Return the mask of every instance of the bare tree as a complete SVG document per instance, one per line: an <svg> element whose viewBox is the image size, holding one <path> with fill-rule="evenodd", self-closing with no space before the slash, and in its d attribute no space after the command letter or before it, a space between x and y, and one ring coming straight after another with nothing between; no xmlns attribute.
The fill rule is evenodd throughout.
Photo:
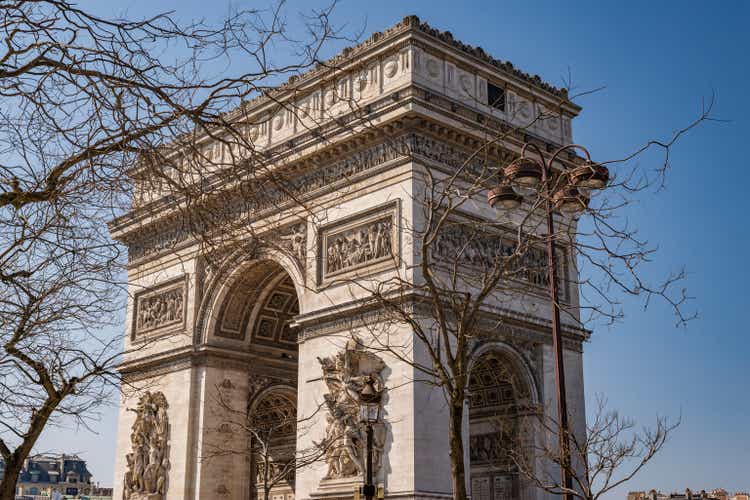
<svg viewBox="0 0 750 500"><path fill-rule="evenodd" d="M204 144L206 136L220 134L228 151L243 151L244 158L256 156L246 131L225 120L228 111L241 113L243 101L262 95L271 96L282 80L316 65L320 49L334 34L328 20L330 8L306 17L306 39L288 37L281 3L265 11L243 10L230 13L222 22L181 24L169 13L136 20L96 16L65 0L4 1L0 10L4 43L0 55L0 293L0 454L5 466L0 498L12 500L21 467L45 428L72 419L83 426L95 415L96 407L107 401L116 381L121 337L112 328L121 323L124 300L122 248L108 237L107 222L131 208L132 183L159 183L159 193L181 198L183 207L204 203L203 188L214 169L229 163L224 155L217 158ZM241 56L246 63L244 73L212 76L206 61L228 63ZM172 155L175 143L193 153L189 161L177 163ZM249 178L267 167L259 160L256 171L246 162L236 162ZM268 51L272 44L276 53L289 49L286 61ZM176 167L186 164L193 165L182 176ZM193 224L196 233L206 231L205 225ZM260 196L263 186L248 194ZM145 206L146 199L133 202Z"/></svg>
<svg viewBox="0 0 750 500"><path fill-rule="evenodd" d="M527 433L532 425L538 431L520 438L515 444L515 449L508 450L520 475L532 485L554 495L566 495L584 500L595 500L634 478L660 451L680 422L658 417L652 428L645 427L639 430L634 420L620 416L618 412L607 409L605 400L599 396L592 421L588 422L586 434L582 436L571 433L567 437L571 445L571 460L567 461L560 453L558 434L560 427L554 419L540 413L526 429ZM539 467L535 460L540 460L553 464L557 468L564 467L573 481L573 488L561 484L559 472L548 467Z"/></svg>
<svg viewBox="0 0 750 500"><path fill-rule="evenodd" d="M253 391L247 408L239 408L229 387L217 386L213 422L210 429L217 440L208 443L206 453L200 460L209 461L222 457L239 457L251 464L251 470L254 480L251 485L253 498L271 499L272 490L283 488L294 488L296 472L323 460L330 443L322 442L305 449L296 446L298 436L307 434L317 412L305 418L298 418L296 408L296 391L290 386L278 383L260 390Z"/></svg>
<svg viewBox="0 0 750 500"><path fill-rule="evenodd" d="M551 307L548 301L550 283L546 245L551 239L558 261L556 286L561 290L558 306L572 335L583 341L591 321L618 321L622 316L619 306L622 295L643 296L647 301L661 297L673 309L680 325L693 317L685 308L688 297L678 284L685 273L672 274L655 283L646 282L642 269L653 257L654 247L639 238L622 216L624 207L641 196L658 194L667 174L672 146L688 131L710 117L710 102L693 122L664 141L653 140L621 160L604 162L614 173L602 191L565 191L573 170L585 164L585 158L576 154L560 154L547 183L534 188L516 184L505 168L518 157L521 146L527 139L540 147L536 151L546 159L551 156L544 143L524 135L528 128L555 115L541 113L523 127L486 124L471 137L460 138L461 146L454 149L450 169L415 155L415 186L409 200L415 208L415 219L398 221L408 240L414 242L414 256L407 266L394 262L394 273L382 281L344 277L333 280L332 284L347 283L355 296L381 312L378 321L362 321L371 332L371 349L384 351L415 368L421 383L435 384L443 392L449 415L449 436L453 497L458 500L467 498L464 447L465 402L468 396L472 352L481 342L498 338L515 325L511 311L527 311L548 319ZM487 192L500 184L526 194L522 206L493 213L486 208ZM654 167L630 161L653 147L664 152L664 162ZM366 237L348 249L348 259L374 252ZM413 333L416 343L403 342L393 331L396 324ZM545 206L554 207L555 233L547 232ZM562 208L567 200L578 208L578 213L568 213ZM328 257L335 266L336 254Z"/></svg>

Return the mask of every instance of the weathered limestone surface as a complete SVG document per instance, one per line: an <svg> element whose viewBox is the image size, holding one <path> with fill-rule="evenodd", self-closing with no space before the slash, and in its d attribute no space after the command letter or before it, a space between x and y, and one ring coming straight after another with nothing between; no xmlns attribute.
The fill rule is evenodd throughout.
<svg viewBox="0 0 750 500"><path fill-rule="evenodd" d="M296 387L298 418L306 421L297 431L297 450L307 450L325 438L331 424L325 398L331 393L318 358L336 357L356 335L366 347L379 319L362 311L358 301L368 295L361 283L382 281L397 275L409 281L415 273L415 248L409 228L417 227L423 214L414 196L424 186L417 172L424 164L447 172L466 162L469 148L483 140L485 124L525 126L525 133L512 135L491 153L499 160L515 152L528 137L551 147L572 141L571 121L579 111L565 93L488 56L480 49L466 46L410 17L333 60L337 71L321 68L286 85L273 98L292 101L302 115L281 110L265 97L249 103L247 110L257 124L246 131L257 145L286 168L298 168L290 189L314 202L315 214L304 212L279 191L261 199L224 198L257 234L271 234L266 243L228 256L216 267L207 266L196 241L171 222L172 209L158 189L137 186L134 212L111 223L113 235L129 246L131 264L125 354L121 369L129 384L163 394L169 425L164 499L250 499L256 494L250 456L219 451L245 449L250 437L225 424L248 409L259 387ZM384 386L377 480L389 498L445 498L450 496L447 413L444 396L430 384L415 382L419 375L412 366L387 353L377 353L383 363L377 374ZM549 305L544 293L531 293L504 303L504 313L517 325L497 333L493 348L515 362L530 399L554 412L553 362L548 322ZM324 459L297 472L292 490L296 499L349 498L362 479L359 473L334 471ZM581 344L587 335L566 318L565 358L572 423L581 432L585 427ZM139 392L122 396L117 439L115 497L125 498L125 477ZM392 340L424 357L409 328L389 325ZM498 214L480 199L468 207L474 217L496 218ZM505 104L502 110L488 103L489 84L504 90ZM563 292L564 299L575 310L579 293L573 286ZM562 248L564 272L575 273L572 256ZM518 498L543 498L536 490L520 489ZM277 490L276 500L290 500L290 488ZM357 393L363 381L347 379ZM468 408L465 435L471 434ZM445 241L441 251L450 252L450 241ZM317 140L311 129L327 138ZM229 399L231 408L218 403ZM466 463L471 461L467 442Z"/></svg>

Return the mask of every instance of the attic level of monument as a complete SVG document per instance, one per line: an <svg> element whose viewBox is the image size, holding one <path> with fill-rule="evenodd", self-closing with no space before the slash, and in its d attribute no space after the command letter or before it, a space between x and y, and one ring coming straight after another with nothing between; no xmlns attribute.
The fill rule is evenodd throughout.
<svg viewBox="0 0 750 500"><path fill-rule="evenodd" d="M416 15L406 16L401 22L381 32L375 32L365 41L353 47L347 47L331 59L317 64L315 68L299 76L293 76L267 96L259 96L245 103L244 108L252 108L284 98L285 93L292 93L302 90L304 84L322 77L329 78L331 71L349 69L351 65L360 66L378 49L389 43L399 42L403 34L410 34L431 44L436 42L460 53L464 62L482 65L487 72L501 81L516 85L525 92L529 92L531 87L547 97L554 96L557 101L575 111L580 111L580 107L569 101L567 89L556 87L542 80L539 75L531 75L517 68L509 61L501 61L486 52L483 48L466 44L454 38L452 32L439 30L420 20Z"/></svg>
<svg viewBox="0 0 750 500"><path fill-rule="evenodd" d="M447 32L440 32L410 16L395 26L340 54L318 68L292 80L270 95L257 98L227 115L226 120L236 122L247 140L252 144L252 161L266 164L287 163L346 141L367 126L384 127L407 114L440 122L440 126L454 127L458 133L483 137L488 129L523 130L512 134L508 141L520 143L529 138L535 138L543 145L556 145L569 142L571 135L571 120L581 109L568 100L566 93L489 56L483 50L458 42ZM226 146L206 136L195 145L203 150L199 153L219 164L227 157L241 158L244 153L223 151ZM159 193L137 188L134 207L158 209ZM184 152L177 147L172 154L173 161L182 162Z"/></svg>
<svg viewBox="0 0 750 500"><path fill-rule="evenodd" d="M454 39L451 33L434 29L414 16L409 16L393 27L373 35L364 42L352 48L345 49L338 55L300 76L293 76L285 83L265 95L258 96L227 115L227 120L241 119L255 125L271 119L274 129L284 121L277 116L280 108L292 109L303 114L313 111L323 111L325 105L331 106L336 98L349 98L364 102L378 94L387 94L403 84L405 79L416 85L464 103L471 102L479 111L488 111L502 119L517 111L524 119L533 114L535 106L549 110L568 119L577 115L581 108L569 100L566 89L560 89L542 81L538 75L532 76L517 69L511 63L498 61L479 47L470 46ZM502 92L507 106L493 107L487 100L493 90ZM373 92L372 86L379 86L380 92ZM257 133L259 139L262 131L250 131L251 135ZM266 146L261 139L257 146Z"/></svg>

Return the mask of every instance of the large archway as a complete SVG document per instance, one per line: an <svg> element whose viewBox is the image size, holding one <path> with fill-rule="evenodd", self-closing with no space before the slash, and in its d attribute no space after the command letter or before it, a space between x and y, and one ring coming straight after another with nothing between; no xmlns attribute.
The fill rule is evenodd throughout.
<svg viewBox="0 0 750 500"><path fill-rule="evenodd" d="M218 292L214 303L215 317L209 328L209 342L239 346L252 353L290 360L297 360L297 333L292 324L293 318L300 313L299 300L292 276L277 262L268 259L254 261L243 265L229 277Z"/></svg>
<svg viewBox="0 0 750 500"><path fill-rule="evenodd" d="M297 331L293 321L300 311L300 302L294 277L278 261L268 258L248 261L232 262L225 273L217 275L215 285L209 288L207 302L211 304L205 336L208 344L223 348L228 348L249 354L250 361L246 364L247 392L240 395L247 405L242 440L246 449L246 498L253 500L294 500L296 468L294 460L296 455L298 354Z"/></svg>
<svg viewBox="0 0 750 500"><path fill-rule="evenodd" d="M492 349L481 353L474 362L470 373L469 426L471 493L473 500L513 500L525 497L522 485L514 460L514 454L526 452L523 443L533 438L527 417L534 411L534 389L516 359L504 350Z"/></svg>

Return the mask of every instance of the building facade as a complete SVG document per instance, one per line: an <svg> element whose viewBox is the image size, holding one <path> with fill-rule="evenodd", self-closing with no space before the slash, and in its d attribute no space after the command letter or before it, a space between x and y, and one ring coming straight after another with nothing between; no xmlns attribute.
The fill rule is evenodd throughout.
<svg viewBox="0 0 750 500"><path fill-rule="evenodd" d="M395 322L384 326L380 311L369 309L364 285L418 273L413 228L425 222L416 196L424 186L420 168L449 172L472 159L472 151L487 138L487 127L515 131L487 150L494 162L517 154L523 141L532 140L547 150L572 141L571 121L581 109L567 100L567 94L411 17L283 86L274 96L255 99L242 110L248 136L274 168L293 173L291 183L259 199L233 195L234 179L216 176L215 188L226 217L242 214L248 243L207 259L206 248L174 219L176 202L152 186L137 183L132 212L111 223L113 236L128 245L130 294L124 361L120 368L129 387L145 388L121 398L114 497L129 499L232 499L269 498L273 500L350 498L362 482L363 444L357 405L364 401L364 388L380 397L379 413L374 428L376 481L386 498L450 498L451 489L447 409L441 391L428 381L421 381L415 364L375 347L375 330L386 327L390 339L414 353L421 352L412 330ZM518 420L531 405L555 414L553 354L549 323L550 309L542 283L529 284L531 292L485 314L501 316L503 326L473 345L471 395L466 405L465 456L474 500L546 497L522 482L501 451L517 430L494 428L490 417L500 412ZM585 430L581 345L589 334L576 326L578 292L569 273L562 294L572 316L563 319L570 418L577 433ZM468 205L466 217L497 218L485 198ZM202 146L207 157L227 158L233 154L207 136ZM295 453L304 464L274 483ZM572 252L562 252L565 273L576 272ZM451 252L459 236L442 241L440 251ZM321 442L335 443L315 456Z"/></svg>
<svg viewBox="0 0 750 500"><path fill-rule="evenodd" d="M25 462L17 484L17 495L30 497L39 496L51 497L55 495L63 495L74 496L93 493L97 488L92 482L92 476L87 467L86 462L75 455L68 455L64 454L59 456L55 455L36 455L28 458ZM4 464L0 459L0 480L4 473Z"/></svg>
<svg viewBox="0 0 750 500"><path fill-rule="evenodd" d="M682 493L673 492L671 493L665 493L655 490L650 490L649 492L641 491L632 491L627 494L627 500L748 500L750 497L747 492L736 492L733 494L728 493L725 489L719 488L708 491L704 490L694 491L688 488Z"/></svg>

